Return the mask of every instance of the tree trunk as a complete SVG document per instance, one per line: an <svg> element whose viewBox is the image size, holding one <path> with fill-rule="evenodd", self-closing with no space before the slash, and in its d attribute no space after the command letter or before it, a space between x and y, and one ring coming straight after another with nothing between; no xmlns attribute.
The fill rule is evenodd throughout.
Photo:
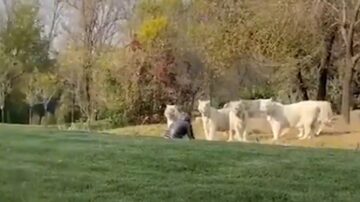
<svg viewBox="0 0 360 202"><path fill-rule="evenodd" d="M214 83L213 85L214 80L214 76L212 70L209 69L208 72L208 92L210 103L213 104L214 92Z"/></svg>
<svg viewBox="0 0 360 202"><path fill-rule="evenodd" d="M84 76L86 77L85 80L85 88L87 109L87 113L91 116L92 112L92 106L91 102L92 102L91 98L90 87L91 83L90 85L91 79L89 73L88 73ZM89 117L87 118L91 119L91 117Z"/></svg>
<svg viewBox="0 0 360 202"><path fill-rule="evenodd" d="M72 99L71 114L71 123L74 123L75 110L74 107L75 109L75 104L76 100L75 102L76 97L75 99L75 94L73 91L72 95Z"/></svg>
<svg viewBox="0 0 360 202"><path fill-rule="evenodd" d="M344 120L346 124L350 124L350 107L352 95L352 81L353 73L352 68L353 70L353 64L351 56L346 56L345 67L344 71L344 75L342 85L342 98L341 109L341 113L343 116Z"/></svg>
<svg viewBox="0 0 360 202"><path fill-rule="evenodd" d="M11 123L11 121L10 110L6 110L5 112L4 110L4 114L6 111L6 121L7 123Z"/></svg>
<svg viewBox="0 0 360 202"><path fill-rule="evenodd" d="M87 119L91 119L92 109L93 106L92 105L91 86L92 78L92 69L91 52L89 48L89 51L86 57L86 59L84 67L84 74L85 96L85 102L84 104L87 117ZM90 47L92 47L91 45Z"/></svg>
<svg viewBox="0 0 360 202"><path fill-rule="evenodd" d="M32 106L30 106L29 109L29 125L33 124L32 123Z"/></svg>
<svg viewBox="0 0 360 202"><path fill-rule="evenodd" d="M323 65L321 64L320 66L318 86L317 99L318 100L326 100L327 92L327 79L328 71L327 67L320 67Z"/></svg>
<svg viewBox="0 0 360 202"><path fill-rule="evenodd" d="M320 65L318 86L317 99L318 100L326 100L327 92L327 84L328 68L330 64L330 60L332 55L332 49L335 39L336 34L336 30L334 28L334 30L330 32L328 36L325 38L324 45L324 50Z"/></svg>
<svg viewBox="0 0 360 202"><path fill-rule="evenodd" d="M49 119L47 111L48 106L48 102L46 102L43 104L44 108L44 112L43 121L40 121L40 124L44 123L45 127L47 127L48 121L48 117Z"/></svg>
<svg viewBox="0 0 360 202"><path fill-rule="evenodd" d="M307 91L307 86L306 88L302 75L300 67L298 70L297 78L299 83L299 87L302 94L302 99L305 100L309 100L308 92Z"/></svg>
<svg viewBox="0 0 360 202"><path fill-rule="evenodd" d="M87 126L87 130L90 131L91 131L92 120L92 116L93 115L89 114L86 122Z"/></svg>
<svg viewBox="0 0 360 202"><path fill-rule="evenodd" d="M1 109L1 122L4 123L5 123L5 109L3 106Z"/></svg>
<svg viewBox="0 0 360 202"><path fill-rule="evenodd" d="M7 102L6 95L7 97L6 93L3 92L5 91L3 91L0 96L2 97L1 100L2 98L2 102L0 107L1 113L1 122L4 123L5 123L5 110L6 100Z"/></svg>

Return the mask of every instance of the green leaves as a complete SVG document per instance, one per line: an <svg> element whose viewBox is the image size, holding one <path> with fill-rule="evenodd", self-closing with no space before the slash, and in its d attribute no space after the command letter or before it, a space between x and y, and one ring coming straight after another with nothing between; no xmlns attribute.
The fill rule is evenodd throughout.
<svg viewBox="0 0 360 202"><path fill-rule="evenodd" d="M9 20L6 27L0 32L0 42L3 46L5 54L9 57L13 57L20 62L24 70L24 71L31 72L35 68L44 69L49 66L50 61L48 55L49 42L41 36L42 32L42 26L39 21L38 16L39 9L37 4L29 2L25 3L20 2L15 5L12 15L13 16L7 20Z"/></svg>
<svg viewBox="0 0 360 202"><path fill-rule="evenodd" d="M36 69L31 73L27 74L27 79L28 83L23 90L23 91L26 96L26 101L31 107L35 104L40 103L47 104L47 103L57 92L59 88L59 83L57 78L56 75L46 72L48 73L41 73Z"/></svg>

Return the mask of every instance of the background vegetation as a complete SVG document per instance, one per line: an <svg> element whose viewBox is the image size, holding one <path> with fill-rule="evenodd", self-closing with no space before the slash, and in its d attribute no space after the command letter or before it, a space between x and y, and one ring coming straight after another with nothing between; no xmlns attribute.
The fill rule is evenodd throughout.
<svg viewBox="0 0 360 202"><path fill-rule="evenodd" d="M1 0L3 10L0 21L0 105L2 122L13 123L50 124L57 123L86 122L90 125L99 119L112 126L147 123L157 123L163 120L162 113L166 103L181 104L187 112L191 112L198 98L210 98L216 107L229 100L241 98L263 98L272 96L285 103L309 99L328 100L332 102L335 111L342 113L346 121L349 122L349 111L358 106L360 78L358 63L360 56L359 42L360 20L359 14L360 0L305 0L301 1L291 0L229 0L220 2L216 0L160 0L156 1L146 0L57 0L46 4L42 1Z"/></svg>

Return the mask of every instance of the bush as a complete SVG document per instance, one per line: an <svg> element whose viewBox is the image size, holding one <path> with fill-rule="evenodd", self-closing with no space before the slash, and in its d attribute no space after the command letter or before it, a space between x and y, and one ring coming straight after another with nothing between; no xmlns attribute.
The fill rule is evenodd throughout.
<svg viewBox="0 0 360 202"><path fill-rule="evenodd" d="M276 97L276 94L272 88L268 86L253 86L252 88L248 88L244 90L241 94L242 95L241 98L246 99L265 99L273 97Z"/></svg>
<svg viewBox="0 0 360 202"><path fill-rule="evenodd" d="M106 119L102 120L98 120L91 123L90 128L92 130L94 130L99 131L113 128L111 123L110 119Z"/></svg>
<svg viewBox="0 0 360 202"><path fill-rule="evenodd" d="M111 126L112 127L123 127L129 125L130 121L131 118L127 115L126 111L124 112L109 112L109 123Z"/></svg>

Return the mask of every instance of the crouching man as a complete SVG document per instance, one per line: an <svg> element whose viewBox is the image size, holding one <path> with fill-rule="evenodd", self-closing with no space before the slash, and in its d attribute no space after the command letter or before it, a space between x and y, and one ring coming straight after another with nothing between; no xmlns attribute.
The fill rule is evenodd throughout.
<svg viewBox="0 0 360 202"><path fill-rule="evenodd" d="M190 116L183 116L177 120L170 125L164 136L164 138L171 139L183 139L186 134L189 139L195 139L192 128Z"/></svg>

